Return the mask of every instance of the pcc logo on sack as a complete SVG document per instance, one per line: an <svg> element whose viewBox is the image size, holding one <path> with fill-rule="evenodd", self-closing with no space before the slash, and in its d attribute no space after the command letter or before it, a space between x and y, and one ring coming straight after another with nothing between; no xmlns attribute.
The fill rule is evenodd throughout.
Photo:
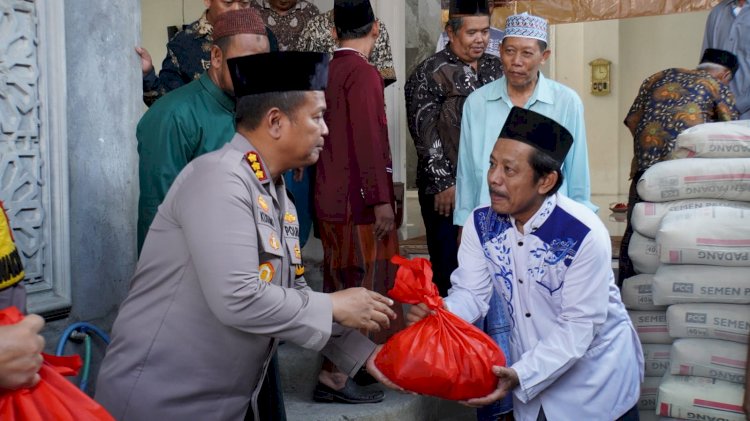
<svg viewBox="0 0 750 421"><path fill-rule="evenodd" d="M675 199L680 197L680 193L679 189L667 189L661 191L661 198L664 199Z"/></svg>
<svg viewBox="0 0 750 421"><path fill-rule="evenodd" d="M707 320L707 314L705 313L699 313L687 312L685 318L685 322L687 323L698 324L706 324Z"/></svg>
<svg viewBox="0 0 750 421"><path fill-rule="evenodd" d="M652 292L652 285L650 284L647 284L643 285L638 285L638 293L641 294L651 294Z"/></svg>
<svg viewBox="0 0 750 421"><path fill-rule="evenodd" d="M694 284L692 283L685 283L675 282L673 285L672 292L679 293L683 293L692 294L694 291Z"/></svg>

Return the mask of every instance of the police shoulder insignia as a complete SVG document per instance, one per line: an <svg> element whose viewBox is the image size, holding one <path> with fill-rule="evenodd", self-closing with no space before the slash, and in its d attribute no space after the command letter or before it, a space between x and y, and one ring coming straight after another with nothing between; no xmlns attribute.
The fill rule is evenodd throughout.
<svg viewBox="0 0 750 421"><path fill-rule="evenodd" d="M261 181L265 181L267 178L267 174L261 162L259 155L255 152L251 151L245 155L246 159L257 178Z"/></svg>
<svg viewBox="0 0 750 421"><path fill-rule="evenodd" d="M259 279L267 283L272 281L275 274L275 269L270 262L266 262L259 266Z"/></svg>
<svg viewBox="0 0 750 421"><path fill-rule="evenodd" d="M296 277L300 277L304 275L305 271L305 269L304 265L300 264L299 265L295 265L295 273Z"/></svg>
<svg viewBox="0 0 750 421"><path fill-rule="evenodd" d="M271 234L269 241L270 246L275 250L278 250L280 247L279 241L274 234Z"/></svg>
<svg viewBox="0 0 750 421"><path fill-rule="evenodd" d="M298 243L295 243L294 248L294 252L295 256L297 259L301 259L301 252L300 247Z"/></svg>
<svg viewBox="0 0 750 421"><path fill-rule="evenodd" d="M268 212L269 211L269 207L267 202L266 201L263 197L264 196L258 196L258 204L260 207L264 212Z"/></svg>
<svg viewBox="0 0 750 421"><path fill-rule="evenodd" d="M289 212L286 212L284 218L287 223L293 223L297 221L297 217Z"/></svg>

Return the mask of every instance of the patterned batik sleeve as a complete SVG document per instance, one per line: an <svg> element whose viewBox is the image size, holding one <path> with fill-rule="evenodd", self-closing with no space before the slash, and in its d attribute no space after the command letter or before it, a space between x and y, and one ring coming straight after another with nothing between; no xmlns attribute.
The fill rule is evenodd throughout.
<svg viewBox="0 0 750 421"><path fill-rule="evenodd" d="M180 64L177 55L174 50L175 46L171 40L167 45L167 54L162 63L161 69L158 76L153 71L143 79L143 99L145 104L150 107L154 102L163 96L168 92L185 84L180 74Z"/></svg>
<svg viewBox="0 0 750 421"><path fill-rule="evenodd" d="M385 25L382 21L379 21L380 27L380 31L372 52L370 56L370 60L373 65L375 65L384 80L384 83L386 87L397 81L396 72L394 66L389 35Z"/></svg>
<svg viewBox="0 0 750 421"><path fill-rule="evenodd" d="M720 98L717 99L716 104L716 114L717 121L731 121L739 118L739 112L737 108L734 94L732 93L727 85L721 83L720 90Z"/></svg>
<svg viewBox="0 0 750 421"><path fill-rule="evenodd" d="M426 183L425 193L430 194L437 194L455 185L452 165L443 152L443 145L438 132L438 121L440 113L441 105L445 99L445 94L442 87L434 79L431 72L425 70L425 66L419 66L406 83L405 90L409 130L414 142L421 168L423 168L424 174L418 174L418 178Z"/></svg>
<svg viewBox="0 0 750 421"><path fill-rule="evenodd" d="M628 113L624 121L624 123L634 137L635 137L636 129L641 119L643 112L644 103L647 99L649 94L648 89L651 78L647 78L641 85L637 96L630 108Z"/></svg>

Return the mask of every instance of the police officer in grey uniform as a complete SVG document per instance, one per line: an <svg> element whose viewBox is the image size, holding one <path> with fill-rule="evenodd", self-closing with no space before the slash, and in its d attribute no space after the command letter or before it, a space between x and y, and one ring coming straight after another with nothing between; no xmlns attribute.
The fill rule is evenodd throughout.
<svg viewBox="0 0 750 421"><path fill-rule="evenodd" d="M257 397L267 367L280 339L321 352L352 376L365 363L372 376L393 387L372 364L377 347L356 329L378 330L387 327L395 316L390 299L359 287L328 294L313 292L305 283L298 235L299 225L293 203L286 197L283 172L315 163L328 130L323 120L328 56L316 53L285 52L247 56L228 60L237 100L237 134L224 148L197 158L180 173L161 206L146 238L128 296L123 303L113 327L112 338L99 374L96 397L118 420L241 420L249 406L258 420Z"/></svg>

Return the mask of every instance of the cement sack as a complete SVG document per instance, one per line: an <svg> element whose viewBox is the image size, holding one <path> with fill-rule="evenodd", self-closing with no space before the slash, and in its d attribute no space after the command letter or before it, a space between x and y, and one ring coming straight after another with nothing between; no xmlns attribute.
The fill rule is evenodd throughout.
<svg viewBox="0 0 750 421"><path fill-rule="evenodd" d="M750 306L737 304L677 304L669 306L666 313L669 331L669 335L674 338L698 338L727 340L744 344L748 344L748 335L750 331Z"/></svg>
<svg viewBox="0 0 750 421"><path fill-rule="evenodd" d="M677 339L672 346L670 365L670 373L676 375L704 377L723 380L744 385L746 372L747 358L747 345L729 341L710 339Z"/></svg>
<svg viewBox="0 0 750 421"><path fill-rule="evenodd" d="M653 409L643 410L644 409L639 409L639 421L661 421L661 417L657 415Z"/></svg>
<svg viewBox="0 0 750 421"><path fill-rule="evenodd" d="M635 232L634 232L630 239L628 250L628 255L632 263L634 271L639 274L654 274L659 266L659 256L655 239L645 237Z"/></svg>
<svg viewBox="0 0 750 421"><path fill-rule="evenodd" d="M741 121L705 123L686 129L676 137L674 148L670 155L670 159L693 158L735 158L750 157L750 124L746 121Z"/></svg>
<svg viewBox="0 0 750 421"><path fill-rule="evenodd" d="M710 207L700 209L669 212L663 219L656 238L661 263L680 264L690 264L724 266L741 266L750 267L750 210L719 207Z"/></svg>
<svg viewBox="0 0 750 421"><path fill-rule="evenodd" d="M744 267L729 267L698 265L675 265L661 264L653 278L653 302L657 305L666 305L682 303L715 303L738 304L750 304L750 268ZM623 284L623 301L625 296L625 284Z"/></svg>
<svg viewBox="0 0 750 421"><path fill-rule="evenodd" d="M639 337L641 344L671 344L673 339L669 334L669 330L665 311L629 311L628 313Z"/></svg>
<svg viewBox="0 0 750 421"><path fill-rule="evenodd" d="M666 417L659 416L653 409L648 410L643 410L639 411L639 421L685 421L676 418Z"/></svg>
<svg viewBox="0 0 750 421"><path fill-rule="evenodd" d="M711 206L750 209L750 202L742 202L718 199L688 199L675 201L658 203L650 202L642 202L638 203L634 206L631 218L631 223L634 230L646 237L655 238L663 217L669 212L674 211L705 208Z"/></svg>
<svg viewBox="0 0 750 421"><path fill-rule="evenodd" d="M733 421L746 421L742 406L744 394L744 390L741 385L720 380L690 376L674 376L666 374L659 387L657 402L657 411L659 415L687 419Z"/></svg>
<svg viewBox="0 0 750 421"><path fill-rule="evenodd" d="M673 345L665 344L642 344L645 365L644 368L644 376L655 376L660 377L670 370L671 349Z"/></svg>
<svg viewBox="0 0 750 421"><path fill-rule="evenodd" d="M666 306L660 306L654 305L652 292L653 274L640 274L624 280L621 289L622 300L628 310L666 310Z"/></svg>
<svg viewBox="0 0 750 421"><path fill-rule="evenodd" d="M662 202L686 199L722 199L740 201L750 201L750 158L688 158L676 160L664 161L655 164L646 171L637 184L637 191L642 200L650 202Z"/></svg>
<svg viewBox="0 0 750 421"><path fill-rule="evenodd" d="M651 377L647 376L642 380L640 397L637 406L639 410L650 410L654 411L656 407L658 389L662 379L662 376Z"/></svg>

